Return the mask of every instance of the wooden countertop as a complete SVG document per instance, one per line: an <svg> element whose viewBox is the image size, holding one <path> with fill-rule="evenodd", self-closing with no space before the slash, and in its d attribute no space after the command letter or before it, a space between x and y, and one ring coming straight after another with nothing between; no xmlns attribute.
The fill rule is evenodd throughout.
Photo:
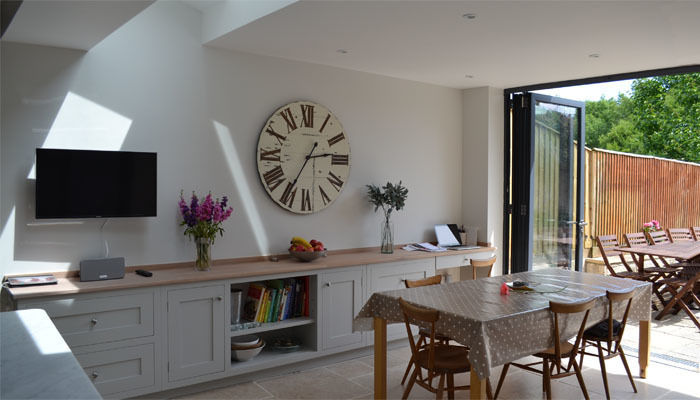
<svg viewBox="0 0 700 400"><path fill-rule="evenodd" d="M138 267L128 267L123 279L87 282L80 282L79 277L59 277L56 285L7 288L8 292L14 300L80 293L86 293L128 289L229 279L235 279L292 273L301 273L350 266L414 260L434 257L469 254L495 251L495 247L481 247L476 249L430 253L431 252L396 250L391 254L382 254L375 248L352 250L341 250L328 253L327 257L323 257L310 262L301 262L291 258L281 258L277 261L254 259L228 260L215 262L210 271L194 271L192 263L178 264L174 267L161 266L139 267L153 272L153 276L148 278L138 275L132 271Z"/></svg>
<svg viewBox="0 0 700 400"><path fill-rule="evenodd" d="M0 397L7 399L99 399L102 398L76 359L66 343L44 310L31 309L0 313L0 331L2 335L0 358Z"/></svg>

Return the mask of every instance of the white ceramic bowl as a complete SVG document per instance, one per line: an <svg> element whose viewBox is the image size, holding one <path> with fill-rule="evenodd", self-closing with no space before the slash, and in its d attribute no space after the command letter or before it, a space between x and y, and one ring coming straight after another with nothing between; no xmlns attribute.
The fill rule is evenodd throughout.
<svg viewBox="0 0 700 400"><path fill-rule="evenodd" d="M259 343L260 340L258 336L254 335L247 335L243 336L240 336L232 338L231 343L232 345L243 346L248 346L253 345Z"/></svg>
<svg viewBox="0 0 700 400"><path fill-rule="evenodd" d="M262 351L265 346L265 342L261 341L259 347L241 350L231 350L231 354L232 360L238 361L240 362L250 360L256 356Z"/></svg>

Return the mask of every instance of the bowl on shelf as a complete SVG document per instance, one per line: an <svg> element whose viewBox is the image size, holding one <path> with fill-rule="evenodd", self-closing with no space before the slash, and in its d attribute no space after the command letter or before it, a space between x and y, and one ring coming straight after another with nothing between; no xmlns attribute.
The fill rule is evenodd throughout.
<svg viewBox="0 0 700 400"><path fill-rule="evenodd" d="M296 251L289 250L289 254L295 258L303 262L309 262L314 260L322 256L325 257L326 255L326 250L309 252L305 251L300 252Z"/></svg>
<svg viewBox="0 0 700 400"><path fill-rule="evenodd" d="M255 357L262 351L265 346L265 342L260 339L257 343L250 345L231 345L231 356L232 360L241 362L249 360Z"/></svg>
<svg viewBox="0 0 700 400"><path fill-rule="evenodd" d="M239 336L231 338L232 349L234 345L235 346L242 347L256 345L260 343L260 338L255 335L245 335L243 336Z"/></svg>

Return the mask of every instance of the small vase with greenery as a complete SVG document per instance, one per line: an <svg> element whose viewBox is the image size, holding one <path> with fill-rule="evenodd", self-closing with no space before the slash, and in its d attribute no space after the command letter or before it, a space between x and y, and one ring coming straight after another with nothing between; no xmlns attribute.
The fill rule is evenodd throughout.
<svg viewBox="0 0 700 400"><path fill-rule="evenodd" d="M367 185L367 193L370 203L375 206L375 213L380 207L384 213L384 219L381 228L381 253L389 254L393 252L393 226L390 219L391 213L395 210L400 210L404 207L407 196L408 189L404 187L401 181L397 184L393 184L389 182L381 188L374 185Z"/></svg>

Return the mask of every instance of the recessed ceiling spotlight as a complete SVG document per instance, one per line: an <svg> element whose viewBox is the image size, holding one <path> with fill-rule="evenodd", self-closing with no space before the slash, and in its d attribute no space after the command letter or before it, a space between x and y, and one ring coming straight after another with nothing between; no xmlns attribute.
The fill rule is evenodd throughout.
<svg viewBox="0 0 700 400"><path fill-rule="evenodd" d="M341 54L348 54L348 51L344 49L338 49L337 52Z"/></svg>
<svg viewBox="0 0 700 400"><path fill-rule="evenodd" d="M477 15L473 13L466 13L461 16L466 19L472 20L476 19Z"/></svg>
<svg viewBox="0 0 700 400"><path fill-rule="evenodd" d="M600 56L600 54L596 53L591 53L593 54L589 54L588 57L591 58L599 58Z"/></svg>
<svg viewBox="0 0 700 400"><path fill-rule="evenodd" d="M466 73L465 78L471 79L475 77L474 76L469 74L467 74Z"/></svg>

